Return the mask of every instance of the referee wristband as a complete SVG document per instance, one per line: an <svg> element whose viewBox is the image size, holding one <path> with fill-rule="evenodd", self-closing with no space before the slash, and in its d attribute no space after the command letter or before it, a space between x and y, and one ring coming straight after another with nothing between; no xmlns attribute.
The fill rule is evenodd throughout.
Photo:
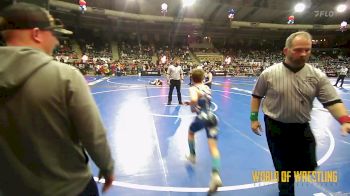
<svg viewBox="0 0 350 196"><path fill-rule="evenodd" d="M350 123L350 117L348 114L347 116L343 116L338 118L338 121L341 123L339 124Z"/></svg>
<svg viewBox="0 0 350 196"><path fill-rule="evenodd" d="M258 112L251 112L250 116L250 120L253 121L258 121Z"/></svg>

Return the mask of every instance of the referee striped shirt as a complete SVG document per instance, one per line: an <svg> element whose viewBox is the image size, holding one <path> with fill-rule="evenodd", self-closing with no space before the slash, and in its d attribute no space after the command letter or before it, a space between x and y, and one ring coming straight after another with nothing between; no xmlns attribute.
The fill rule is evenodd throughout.
<svg viewBox="0 0 350 196"><path fill-rule="evenodd" d="M252 96L259 98L264 98L262 105L264 113L273 119L285 123L305 123L311 120L310 114L313 106L314 99L317 98L325 107L341 101L336 91L324 73L320 70L307 63L301 70L294 72L287 67L284 63L278 63L264 70L258 79L253 90Z"/></svg>
<svg viewBox="0 0 350 196"><path fill-rule="evenodd" d="M168 68L167 72L168 80L182 80L183 78L183 71L180 65L176 66L172 65L171 64Z"/></svg>

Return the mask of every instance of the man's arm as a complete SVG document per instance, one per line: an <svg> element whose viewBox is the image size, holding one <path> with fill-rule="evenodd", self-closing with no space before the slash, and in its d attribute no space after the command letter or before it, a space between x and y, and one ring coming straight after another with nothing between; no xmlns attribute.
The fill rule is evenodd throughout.
<svg viewBox="0 0 350 196"><path fill-rule="evenodd" d="M335 119L339 119L339 117L343 116L347 116L348 114L347 109L346 109L344 104L342 103L336 103L332 105L326 107L333 116Z"/></svg>
<svg viewBox="0 0 350 196"><path fill-rule="evenodd" d="M251 113L250 117L251 123L251 128L254 133L258 135L261 135L261 130L262 132L261 126L258 120L258 115L261 102L261 98L259 98L253 95L251 99Z"/></svg>
<svg viewBox="0 0 350 196"><path fill-rule="evenodd" d="M166 74L167 83L170 84L170 66L168 66Z"/></svg>
<svg viewBox="0 0 350 196"><path fill-rule="evenodd" d="M264 72L259 76L259 77L254 87L252 92L251 105L251 111L250 116L251 124L251 128L254 133L258 135L261 135L262 129L260 124L258 120L258 115L261 102L261 100L265 95L267 91L267 82Z"/></svg>
<svg viewBox="0 0 350 196"><path fill-rule="evenodd" d="M180 79L181 81L184 80L184 76L182 66L180 69Z"/></svg>
<svg viewBox="0 0 350 196"><path fill-rule="evenodd" d="M334 88L325 74L322 74L320 80L319 86L319 90L317 98L323 105L323 106L329 110L329 111L333 116L342 126L341 130L343 135L345 135L350 132L350 118L348 114L347 109L343 103L342 102L338 94Z"/></svg>
<svg viewBox="0 0 350 196"><path fill-rule="evenodd" d="M346 134L350 133L350 116L349 116L346 108L344 104L342 103L336 103L332 105L326 107L335 119L339 120L338 121L342 126L341 130L343 135L348 135Z"/></svg>
<svg viewBox="0 0 350 196"><path fill-rule="evenodd" d="M96 104L90 92L90 90L83 76L79 72L78 70L72 70L72 72L66 74L71 74L71 79L69 82L67 92L67 97L69 116L71 122L73 126L73 130L77 133L78 137L81 142L83 146L87 151L92 159L100 169L100 176L105 178L106 182L103 189L105 191L111 186L114 178L114 161L111 155L111 151L107 140L105 128L104 127Z"/></svg>
<svg viewBox="0 0 350 196"><path fill-rule="evenodd" d="M251 103L251 112L259 112L260 105L261 103L261 99L256 97L252 96Z"/></svg>
<svg viewBox="0 0 350 196"><path fill-rule="evenodd" d="M195 87L191 87L189 88L190 102L189 100L188 105L192 106L191 107L191 112L194 113L198 112L199 110L198 105L197 107L198 100L198 96L197 89Z"/></svg>

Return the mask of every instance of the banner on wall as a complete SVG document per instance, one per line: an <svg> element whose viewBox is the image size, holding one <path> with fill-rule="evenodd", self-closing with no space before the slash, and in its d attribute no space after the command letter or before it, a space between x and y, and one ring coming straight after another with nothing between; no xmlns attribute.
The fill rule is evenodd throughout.
<svg viewBox="0 0 350 196"><path fill-rule="evenodd" d="M141 74L141 76L161 76L160 71L142 71Z"/></svg>
<svg viewBox="0 0 350 196"><path fill-rule="evenodd" d="M227 71L214 71L212 72L213 76L226 76L227 75Z"/></svg>

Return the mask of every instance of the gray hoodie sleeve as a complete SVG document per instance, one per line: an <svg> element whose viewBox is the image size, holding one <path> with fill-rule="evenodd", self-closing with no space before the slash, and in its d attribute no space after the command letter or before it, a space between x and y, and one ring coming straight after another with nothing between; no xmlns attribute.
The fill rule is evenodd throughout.
<svg viewBox="0 0 350 196"><path fill-rule="evenodd" d="M71 73L71 80L68 86L68 108L73 126L80 140L93 160L100 169L101 174L105 177L108 176L113 175L114 169L114 162L111 156L111 152L107 141L105 128L104 127L97 107L86 81L82 75L77 69L73 69Z"/></svg>

